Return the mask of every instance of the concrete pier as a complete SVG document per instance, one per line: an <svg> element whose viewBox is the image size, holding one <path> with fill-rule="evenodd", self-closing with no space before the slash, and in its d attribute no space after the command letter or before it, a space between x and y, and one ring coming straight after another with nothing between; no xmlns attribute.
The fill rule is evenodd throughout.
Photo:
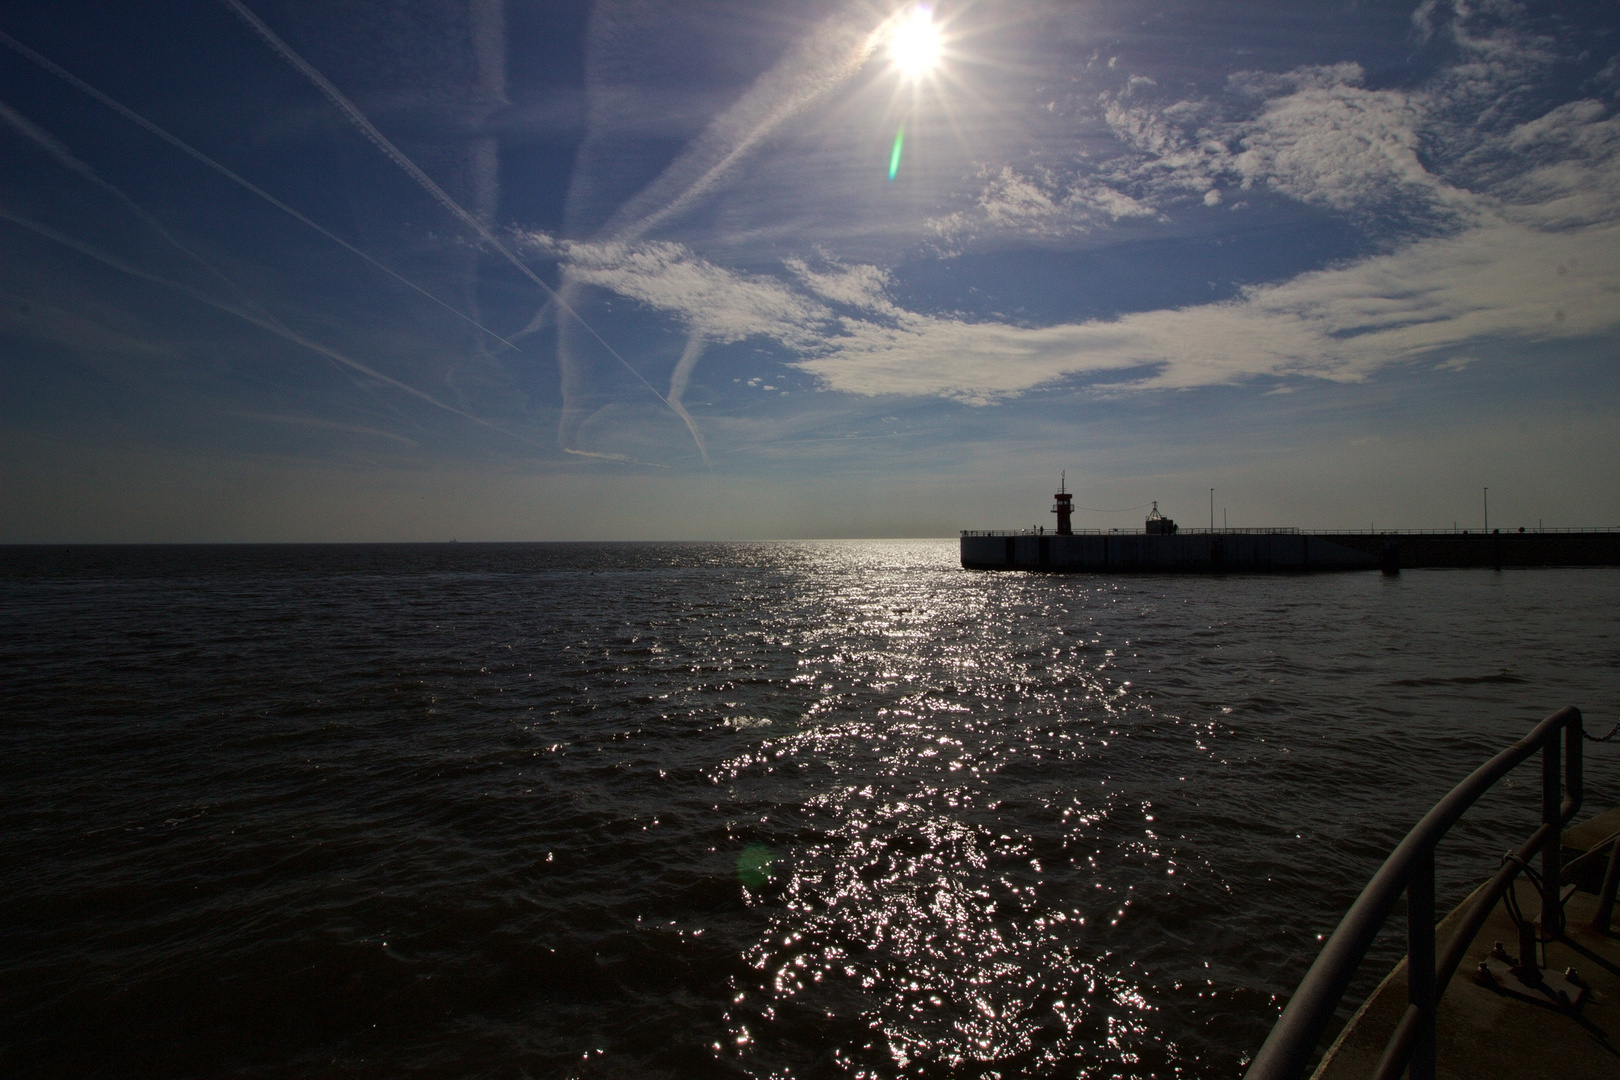
<svg viewBox="0 0 1620 1080"><path fill-rule="evenodd" d="M962 531L960 539L961 563L968 569L1009 569L1066 572L1150 572L1173 573L1298 572L1382 568L1386 572L1425 567L1601 566L1620 565L1620 531L1591 531L1487 533L1303 532L1292 529L1261 530L1184 530L1169 534L1126 532L1066 534L1026 532Z"/></svg>

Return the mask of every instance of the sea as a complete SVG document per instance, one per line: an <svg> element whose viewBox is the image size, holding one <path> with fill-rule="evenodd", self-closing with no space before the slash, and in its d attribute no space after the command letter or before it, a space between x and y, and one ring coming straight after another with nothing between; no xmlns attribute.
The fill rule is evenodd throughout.
<svg viewBox="0 0 1620 1080"><path fill-rule="evenodd" d="M1343 912L1405 831L1466 773L1560 707L1575 704L1596 736L1620 719L1620 569L1417 570L1301 576L1106 576L964 571L954 539L834 542L47 547L0 549L0 1069L7 1077L991 1078L1238 1077ZM1439 850L1440 909L1458 903L1538 823L1538 771L1532 762L1482 800ZM1587 810L1620 804L1620 739L1586 744ZM1404 931L1398 911L1361 972L1342 1017L1400 956Z"/></svg>

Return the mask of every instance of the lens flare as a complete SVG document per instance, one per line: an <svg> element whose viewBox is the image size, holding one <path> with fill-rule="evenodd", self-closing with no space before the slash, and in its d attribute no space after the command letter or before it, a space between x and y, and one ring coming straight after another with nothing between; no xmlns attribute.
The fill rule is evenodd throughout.
<svg viewBox="0 0 1620 1080"><path fill-rule="evenodd" d="M761 889L771 880L774 855L769 847L759 844L747 846L738 857L736 865L738 876L742 883L751 890L757 891Z"/></svg>
<svg viewBox="0 0 1620 1080"><path fill-rule="evenodd" d="M891 155L888 177L891 181L895 179L901 159L904 135L904 124L898 128Z"/></svg>
<svg viewBox="0 0 1620 1080"><path fill-rule="evenodd" d="M929 5L919 3L909 13L898 18L889 43L890 56L901 74L910 79L918 79L928 74L938 65L943 52L941 35L933 20L933 11Z"/></svg>

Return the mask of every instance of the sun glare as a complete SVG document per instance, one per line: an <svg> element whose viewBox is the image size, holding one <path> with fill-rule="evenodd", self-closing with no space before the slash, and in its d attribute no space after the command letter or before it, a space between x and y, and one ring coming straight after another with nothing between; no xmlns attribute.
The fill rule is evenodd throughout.
<svg viewBox="0 0 1620 1080"><path fill-rule="evenodd" d="M942 42L939 30L934 24L932 7L919 3L908 13L898 17L889 45L891 57L896 66L905 77L915 79L923 77L936 67L942 55Z"/></svg>

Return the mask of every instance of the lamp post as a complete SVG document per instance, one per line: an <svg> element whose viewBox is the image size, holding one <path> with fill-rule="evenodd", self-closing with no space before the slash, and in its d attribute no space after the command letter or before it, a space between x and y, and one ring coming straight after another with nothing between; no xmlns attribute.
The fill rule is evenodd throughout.
<svg viewBox="0 0 1620 1080"><path fill-rule="evenodd" d="M1484 523L1484 532L1489 535L1488 510L1488 486L1484 486L1483 491Z"/></svg>

